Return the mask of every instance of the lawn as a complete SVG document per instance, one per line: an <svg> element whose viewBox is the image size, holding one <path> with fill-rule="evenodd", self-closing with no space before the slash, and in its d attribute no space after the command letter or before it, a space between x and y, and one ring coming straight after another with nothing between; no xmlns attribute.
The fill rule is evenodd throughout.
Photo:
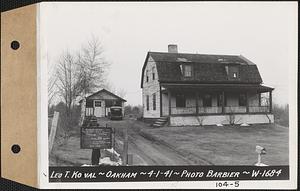
<svg viewBox="0 0 300 191"><path fill-rule="evenodd" d="M227 126L219 127L215 126L199 127L168 127L153 129L144 129L143 131L154 138L163 142L166 143L180 152L185 153L191 153L195 156L209 161L215 165L254 165L257 161L257 155L255 151L256 144L266 148L267 154L262 156L262 162L268 165L288 165L288 128L282 127L275 125L268 124L266 125L252 125L247 127L231 126Z"/></svg>

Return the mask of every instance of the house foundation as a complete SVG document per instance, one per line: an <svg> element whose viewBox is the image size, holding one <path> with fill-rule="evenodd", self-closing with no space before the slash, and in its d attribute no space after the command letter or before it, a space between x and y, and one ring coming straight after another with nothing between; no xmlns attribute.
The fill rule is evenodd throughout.
<svg viewBox="0 0 300 191"><path fill-rule="evenodd" d="M231 121L234 121L234 124L240 124L244 123L251 124L259 124L274 123L274 115L272 114L230 114L228 115L216 115L210 116L212 115L204 116L170 116L170 126L193 126L208 125L212 125L221 124L226 125L230 124Z"/></svg>

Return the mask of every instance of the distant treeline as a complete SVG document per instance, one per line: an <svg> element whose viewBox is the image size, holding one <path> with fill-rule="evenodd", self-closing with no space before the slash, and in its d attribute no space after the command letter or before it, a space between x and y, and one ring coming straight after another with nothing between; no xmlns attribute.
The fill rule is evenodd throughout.
<svg viewBox="0 0 300 191"><path fill-rule="evenodd" d="M289 125L289 105L287 104L283 106L277 105L279 104L274 104L273 107L273 111L275 123L279 124L280 125L288 127Z"/></svg>
<svg viewBox="0 0 300 191"><path fill-rule="evenodd" d="M139 105L140 106L136 106L126 105L124 109L125 116L128 117L139 118L143 116L143 107Z"/></svg>
<svg viewBox="0 0 300 191"><path fill-rule="evenodd" d="M57 130L58 132L57 131L58 136L68 137L69 136L74 133L74 134L79 133L79 129L80 129L78 125L79 125L80 113L81 109L79 105L74 105L69 112L70 112L69 115L65 112L66 110L67 105L63 102L59 102L59 103L55 105L51 105L48 109L48 115L53 115L54 111L60 112L59 113L59 118ZM47 127L50 128L51 128L51 126Z"/></svg>

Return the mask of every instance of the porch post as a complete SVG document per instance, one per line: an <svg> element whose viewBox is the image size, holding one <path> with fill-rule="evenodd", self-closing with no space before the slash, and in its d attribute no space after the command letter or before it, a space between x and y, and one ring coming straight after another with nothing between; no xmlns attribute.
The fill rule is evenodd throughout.
<svg viewBox="0 0 300 191"><path fill-rule="evenodd" d="M172 91L168 90L168 94L169 106L169 116L171 116L171 92Z"/></svg>
<svg viewBox="0 0 300 191"><path fill-rule="evenodd" d="M249 113L249 103L248 96L248 92L246 92L246 113Z"/></svg>
<svg viewBox="0 0 300 191"><path fill-rule="evenodd" d="M199 113L199 109L198 106L199 94L197 90L196 92L196 115L200 114Z"/></svg>
<svg viewBox="0 0 300 191"><path fill-rule="evenodd" d="M261 93L258 94L259 98L259 106L261 106Z"/></svg>
<svg viewBox="0 0 300 191"><path fill-rule="evenodd" d="M273 90L269 91L269 112L272 113L272 91Z"/></svg>
<svg viewBox="0 0 300 191"><path fill-rule="evenodd" d="M84 117L86 117L86 98L83 98L82 105L84 109Z"/></svg>
<svg viewBox="0 0 300 191"><path fill-rule="evenodd" d="M223 90L222 92L222 112L224 115L225 111L225 94Z"/></svg>
<svg viewBox="0 0 300 191"><path fill-rule="evenodd" d="M162 97L161 84L160 87L160 91L159 89L160 93L160 117L162 117L162 112L163 114L162 107Z"/></svg>

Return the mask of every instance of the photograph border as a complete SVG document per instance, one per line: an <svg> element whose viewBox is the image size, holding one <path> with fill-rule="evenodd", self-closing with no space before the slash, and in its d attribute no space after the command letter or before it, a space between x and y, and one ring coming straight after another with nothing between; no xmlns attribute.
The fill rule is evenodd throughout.
<svg viewBox="0 0 300 191"><path fill-rule="evenodd" d="M41 49L38 49L38 121L38 149L39 163L38 167L39 186L42 188L77 188L82 189L87 187L93 189L102 188L111 189L120 188L118 189L131 188L142 188L146 189L153 188L199 188L204 189L215 188L216 181L185 181L171 182L167 181L161 182L115 182L111 183L99 182L94 182L84 183L80 182L74 183L48 183L49 171L48 148L48 140L44 138L48 136L48 128L42 128L47 126L48 111L45 103L47 103L47 66L43 63L47 63L45 56L47 43L43 34L43 25L42 21L38 19L38 28L40 29L38 33L38 43ZM297 73L298 69L297 65L298 61L297 55L295 58L291 58L290 62L295 64L289 64L289 82L290 80L289 89L289 120L290 124L289 131L289 164L290 180L264 181L266 180L254 181L243 181L239 188L242 189L248 188L255 189L292 189L296 187L297 183L297 166L298 168L297 159L298 153L297 137L298 133L297 124L298 119L297 116ZM43 4L37 4L38 10L38 18L42 17L44 13L40 11ZM297 50L297 42L293 45L293 51ZM298 42L298 38L294 40ZM217 182L223 182L222 180Z"/></svg>

